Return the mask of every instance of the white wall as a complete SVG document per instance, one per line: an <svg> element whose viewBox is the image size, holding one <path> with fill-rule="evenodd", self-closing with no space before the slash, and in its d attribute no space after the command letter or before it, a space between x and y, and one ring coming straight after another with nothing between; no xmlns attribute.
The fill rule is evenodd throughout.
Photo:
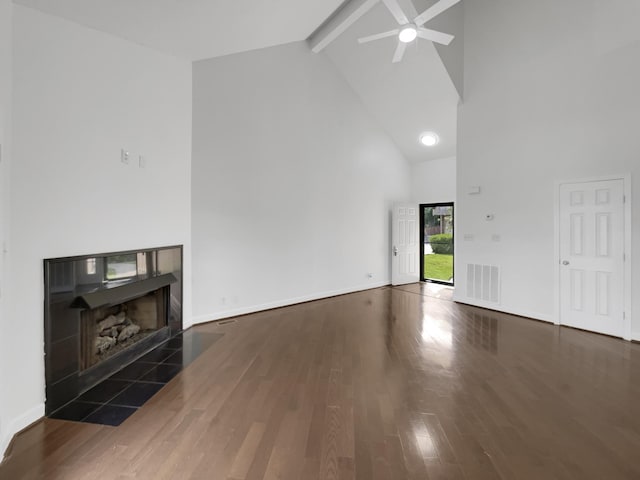
<svg viewBox="0 0 640 480"><path fill-rule="evenodd" d="M465 103L460 107L459 123L456 298L465 301L465 266L468 262L494 263L502 267L502 309L549 320L554 320L554 275L558 259L554 257L554 181L613 174L631 173L634 179L632 233L637 240L640 230L640 196L636 180L640 172L640 138L638 134L640 69L640 3L635 0L614 0L603 2L576 0L531 2L526 0L491 0L484 2L465 2ZM638 285L640 270L640 243L634 241L632 248L633 285ZM640 339L640 295L633 299L634 330ZM482 186L481 195L466 195L466 188L473 185ZM496 214L493 223L483 220L486 213ZM463 241L462 234L474 234L475 241ZM501 235L501 243L491 242L493 233Z"/></svg>
<svg viewBox="0 0 640 480"><path fill-rule="evenodd" d="M0 140L1 150L0 173L0 459L10 438L9 416L4 393L10 364L6 354L12 339L9 334L6 295L8 260L2 250L9 237L9 210L8 185L9 167L11 155L12 97L12 7L11 0L0 0Z"/></svg>
<svg viewBox="0 0 640 480"><path fill-rule="evenodd" d="M452 157L416 163L411 165L411 195L413 203L424 204L443 202L454 202L456 198L456 158Z"/></svg>
<svg viewBox="0 0 640 480"><path fill-rule="evenodd" d="M194 132L192 177L193 247L194 318L201 321L389 283L389 214L391 202L409 199L409 167L400 152L370 117L355 94L323 55L313 55L302 42L195 63L194 68Z"/></svg>
<svg viewBox="0 0 640 480"><path fill-rule="evenodd" d="M8 293L11 305L11 337L6 354L13 359L19 359L20 367L12 369L2 387L7 414L19 424L30 421L42 414L44 397L43 324L43 272L42 259L46 258L176 244L185 244L185 321L190 322L189 302L191 109L191 64L27 8L14 6L14 156L11 178L11 289ZM128 166L120 162L120 147L129 148L133 158ZM147 168L139 169L136 160L139 153L147 158Z"/></svg>

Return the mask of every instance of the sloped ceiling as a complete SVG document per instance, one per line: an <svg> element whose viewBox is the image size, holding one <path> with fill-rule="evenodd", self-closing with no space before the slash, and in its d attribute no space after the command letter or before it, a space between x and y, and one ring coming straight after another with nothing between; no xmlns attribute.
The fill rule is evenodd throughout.
<svg viewBox="0 0 640 480"><path fill-rule="evenodd" d="M428 27L440 31L455 35L455 40L448 46L439 45L435 44L436 49L441 58L446 69L458 92L460 97L464 99L464 13L463 2L460 2L438 16L429 22ZM438 0L411 0L417 10L421 12L432 6Z"/></svg>
<svg viewBox="0 0 640 480"><path fill-rule="evenodd" d="M432 42L421 40L411 44L401 62L395 64L391 62L398 40L392 37L365 44L358 44L357 38L397 28L395 20L381 2L361 18L324 50L355 91L372 114L393 139L409 161L413 163L440 158L456 156L456 134L458 94ZM435 131L441 139L439 146L426 148L418 142L420 134L426 131ZM402 3L405 12L413 18L418 13L411 4Z"/></svg>
<svg viewBox="0 0 640 480"><path fill-rule="evenodd" d="M343 0L14 0L14 3L34 8L134 42L182 58L197 60L304 40L330 15L340 6Z"/></svg>

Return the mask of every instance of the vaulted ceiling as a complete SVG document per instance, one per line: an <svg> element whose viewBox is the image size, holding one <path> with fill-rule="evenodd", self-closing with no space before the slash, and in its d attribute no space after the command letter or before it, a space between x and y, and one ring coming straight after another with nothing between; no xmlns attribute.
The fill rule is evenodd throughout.
<svg viewBox="0 0 640 480"><path fill-rule="evenodd" d="M262 48L306 39L317 27L341 5L344 0L14 0L15 3L34 8L132 41L183 58L197 60Z"/></svg>
<svg viewBox="0 0 640 480"><path fill-rule="evenodd" d="M18 4L34 8L181 58L198 60L263 48L306 39L343 4L343 0L46 0L13 0ZM357 38L395 28L397 23L381 2L371 9L327 48L325 52L384 130L389 134L409 161L414 162L456 156L456 115L459 98L454 85L447 72L447 67L459 86L458 72L452 67L451 54L460 57L461 38L457 38L443 56L430 42L421 40L410 46L402 62L395 64L390 63L396 44L396 38L389 38L363 45L358 44ZM410 18L437 0L399 0ZM426 149L417 142L422 131L435 131L442 140L437 147ZM442 15L446 31L459 35L458 31L450 31L456 23L460 25L459 6Z"/></svg>
<svg viewBox="0 0 640 480"><path fill-rule="evenodd" d="M357 38L397 28L397 23L382 2L374 7L325 49L326 53L338 68L371 113L402 151L406 159L413 163L440 158L456 156L456 133L458 94L432 42L421 40L410 44L401 62L391 63L398 41L396 36L365 44L358 44ZM436 147L426 148L418 142L421 132L434 131L440 138L440 142ZM418 13L410 2L404 2L403 9L413 19Z"/></svg>

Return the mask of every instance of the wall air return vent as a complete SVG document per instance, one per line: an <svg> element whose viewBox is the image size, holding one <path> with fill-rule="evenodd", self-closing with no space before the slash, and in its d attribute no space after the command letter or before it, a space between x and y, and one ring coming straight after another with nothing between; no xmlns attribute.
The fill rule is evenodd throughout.
<svg viewBox="0 0 640 480"><path fill-rule="evenodd" d="M485 302L498 304L500 301L500 272L499 267L490 265L467 264L467 297Z"/></svg>

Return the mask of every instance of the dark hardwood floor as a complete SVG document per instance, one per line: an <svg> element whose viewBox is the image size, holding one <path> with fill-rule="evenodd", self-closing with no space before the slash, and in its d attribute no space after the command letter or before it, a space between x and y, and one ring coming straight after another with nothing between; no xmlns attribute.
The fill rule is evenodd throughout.
<svg viewBox="0 0 640 480"><path fill-rule="evenodd" d="M538 479L640 479L640 345L602 336L455 304L418 286L383 288L242 317L230 324L197 326L198 331L225 334L118 428L46 419L19 435L0 471L0 479L293 479Z"/></svg>

